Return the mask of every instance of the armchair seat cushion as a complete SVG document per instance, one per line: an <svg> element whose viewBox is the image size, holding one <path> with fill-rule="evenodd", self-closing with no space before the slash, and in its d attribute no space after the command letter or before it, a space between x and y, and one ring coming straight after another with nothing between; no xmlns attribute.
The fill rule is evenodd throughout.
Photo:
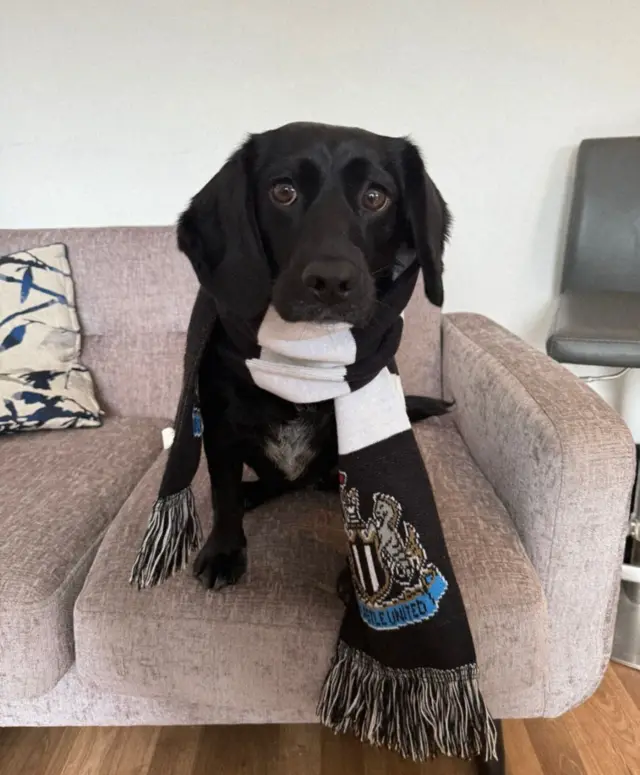
<svg viewBox="0 0 640 775"><path fill-rule="evenodd" d="M210 723L313 721L320 688L333 653L343 610L336 594L336 578L345 561L346 544L337 496L306 492L275 500L244 518L249 548L249 573L237 586L213 593L205 591L189 572L180 573L161 586L140 592L128 584L128 576L164 466L163 455L128 499L106 535L76 605L75 628L79 676L104 692L216 705L218 711ZM446 537L476 643L482 686L491 709L499 717L537 715L543 706L548 625L544 593L508 513L472 459L451 418L420 424L416 433L430 473ZM203 523L211 513L209 483L204 463L193 485Z"/></svg>

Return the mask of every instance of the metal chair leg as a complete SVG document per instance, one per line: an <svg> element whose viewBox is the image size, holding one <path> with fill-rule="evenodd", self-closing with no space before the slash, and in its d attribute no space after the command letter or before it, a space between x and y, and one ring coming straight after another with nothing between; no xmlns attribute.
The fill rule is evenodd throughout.
<svg viewBox="0 0 640 775"><path fill-rule="evenodd" d="M496 719L495 721L498 737L497 746L498 760L484 761L477 758L476 763L478 775L506 775L506 763L504 745L502 721Z"/></svg>

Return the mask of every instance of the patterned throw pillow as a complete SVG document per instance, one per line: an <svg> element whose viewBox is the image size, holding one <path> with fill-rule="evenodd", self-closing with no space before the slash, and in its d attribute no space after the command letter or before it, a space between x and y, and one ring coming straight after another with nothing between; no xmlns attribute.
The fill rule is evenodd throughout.
<svg viewBox="0 0 640 775"><path fill-rule="evenodd" d="M0 257L0 434L26 430L92 427L101 425L101 411L96 399L91 375L80 363L80 329L75 305L74 288L65 244L55 244Z"/></svg>

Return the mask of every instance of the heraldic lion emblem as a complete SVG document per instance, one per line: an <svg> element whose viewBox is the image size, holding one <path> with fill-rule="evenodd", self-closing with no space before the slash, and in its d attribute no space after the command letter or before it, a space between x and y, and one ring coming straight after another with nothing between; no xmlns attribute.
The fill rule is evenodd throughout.
<svg viewBox="0 0 640 775"><path fill-rule="evenodd" d="M403 519L403 507L393 496L382 493L373 493L370 519L362 516L360 505L360 494L356 488L348 488L345 473L339 472L340 491L346 530L350 546L349 561L361 615L366 624L375 629L397 629L432 618L437 613L440 600L447 590L447 581L434 564L430 562L413 525Z"/></svg>

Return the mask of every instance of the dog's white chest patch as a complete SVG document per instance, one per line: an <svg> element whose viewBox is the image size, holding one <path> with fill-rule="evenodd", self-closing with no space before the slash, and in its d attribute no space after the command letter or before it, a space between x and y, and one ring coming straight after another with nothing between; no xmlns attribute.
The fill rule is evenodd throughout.
<svg viewBox="0 0 640 775"><path fill-rule="evenodd" d="M286 477L290 481L295 481L303 475L316 454L312 444L314 433L314 427L303 418L297 418L289 423L272 427L270 437L265 441L264 450L266 455Z"/></svg>

